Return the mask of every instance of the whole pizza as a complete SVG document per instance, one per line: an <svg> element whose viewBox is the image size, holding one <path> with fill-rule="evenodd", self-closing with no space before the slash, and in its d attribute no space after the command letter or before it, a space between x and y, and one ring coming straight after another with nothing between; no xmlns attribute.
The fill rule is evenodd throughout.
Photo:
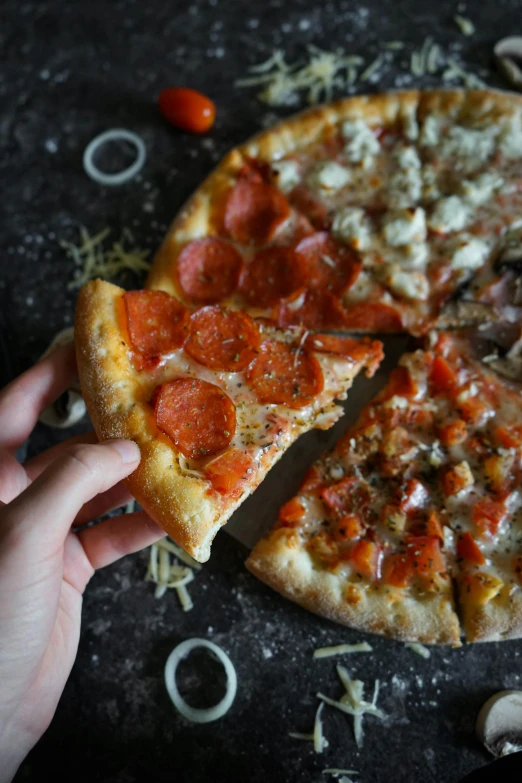
<svg viewBox="0 0 522 783"><path fill-rule="evenodd" d="M298 495L283 506L273 532L255 547L246 564L260 579L309 609L350 626L404 640L458 645L462 629L469 642L522 636L522 358L520 273L522 266L522 98L493 91L410 91L352 98L311 110L288 120L230 152L177 216L156 258L145 291L128 292L98 280L82 290L77 309L77 347L82 388L99 437L132 437L140 446L143 461L128 481L134 495L157 522L192 555L205 561L214 535L300 434L314 427L329 428L343 412L334 399L344 399L355 375L363 368L371 376L382 358L382 343L365 334L410 333L412 346L377 397L369 402L345 437L309 471Z"/></svg>

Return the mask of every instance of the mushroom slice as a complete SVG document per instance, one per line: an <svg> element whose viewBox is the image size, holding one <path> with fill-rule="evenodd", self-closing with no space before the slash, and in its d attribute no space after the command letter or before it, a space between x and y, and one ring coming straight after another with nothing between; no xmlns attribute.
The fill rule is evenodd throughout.
<svg viewBox="0 0 522 783"><path fill-rule="evenodd" d="M504 357L486 357L482 360L499 374L511 380L518 381L522 381L522 338L519 338L510 348Z"/></svg>
<svg viewBox="0 0 522 783"><path fill-rule="evenodd" d="M498 757L522 750L522 691L506 690L497 693L485 702L478 715L476 723L476 732L478 737L483 743L489 752Z"/></svg>
<svg viewBox="0 0 522 783"><path fill-rule="evenodd" d="M494 52L498 68L508 81L517 89L522 90L522 36L510 36L499 41L494 48Z"/></svg>
<svg viewBox="0 0 522 783"><path fill-rule="evenodd" d="M498 316L493 306L487 303L462 299L454 299L447 302L442 309L436 324L437 328L442 329L453 329L467 327L490 322L494 322L498 320Z"/></svg>

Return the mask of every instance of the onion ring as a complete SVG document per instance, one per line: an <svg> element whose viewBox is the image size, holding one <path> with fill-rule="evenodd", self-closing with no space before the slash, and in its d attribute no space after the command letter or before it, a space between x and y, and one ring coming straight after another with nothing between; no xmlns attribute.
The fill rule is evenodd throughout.
<svg viewBox="0 0 522 783"><path fill-rule="evenodd" d="M217 720L225 715L230 708L235 698L237 690L237 677L235 669L230 659L222 649L212 642L199 638L191 638L181 643L170 653L165 666L165 684L170 697L174 705L181 715L191 721L197 723L205 723ZM201 647L207 648L215 655L222 664L227 676L226 692L222 700L212 707L201 709L190 706L183 698L179 692L176 682L176 673L179 662L186 657L194 649Z"/></svg>
<svg viewBox="0 0 522 783"><path fill-rule="evenodd" d="M146 159L146 149L143 141L137 134L125 129L115 128L106 131L100 134L90 141L84 151L83 158L83 166L86 173L93 180L103 185L117 186L123 184L131 179L140 171L144 164ZM93 160L95 154L101 146L110 141L118 141L120 140L128 141L133 144L137 151L136 159L129 167L115 174L106 173L97 168Z"/></svg>

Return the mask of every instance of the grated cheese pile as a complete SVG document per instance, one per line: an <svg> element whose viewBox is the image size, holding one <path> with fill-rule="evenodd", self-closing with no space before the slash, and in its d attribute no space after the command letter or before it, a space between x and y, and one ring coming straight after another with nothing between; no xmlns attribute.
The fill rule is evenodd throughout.
<svg viewBox="0 0 522 783"><path fill-rule="evenodd" d="M155 597L161 599L168 589L176 589L181 606L184 611L190 611L193 607L193 603L186 587L194 578L194 573L192 569L200 569L200 564L169 539L162 539L150 547L150 557L145 581L151 581L156 585L155 592ZM171 561L171 554L187 565L183 566Z"/></svg>
<svg viewBox="0 0 522 783"><path fill-rule="evenodd" d="M305 93L304 98L310 106L322 100L331 101L335 90L340 94L353 91L358 83L376 83L383 76L395 53L402 55L406 45L401 41L390 41L384 43L376 58L367 64L360 55L347 53L341 48L328 52L310 44L307 48L308 62L287 62L283 51L278 49L267 60L249 68L251 76L235 81L235 87L263 86L258 96L261 101L271 106L297 106L300 102L300 93ZM485 82L475 74L469 72L453 59L445 55L440 45L428 36L420 48L411 52L409 71L415 77L423 77L427 75L437 75L445 82L457 82L470 89L486 87ZM458 16L454 18L464 36L470 36L475 32L471 21Z"/></svg>
<svg viewBox="0 0 522 783"><path fill-rule="evenodd" d="M109 279L113 278L123 271L129 271L136 273L147 271L151 265L148 261L149 251L134 247L135 241L133 236L129 229L125 228L119 241L114 242L109 249L104 249L104 242L110 233L110 229L106 228L92 237L85 227L80 227L80 245L63 240L59 243L76 267L73 279L68 285L69 290L79 288L89 281L96 278ZM133 248L125 247L126 243Z"/></svg>

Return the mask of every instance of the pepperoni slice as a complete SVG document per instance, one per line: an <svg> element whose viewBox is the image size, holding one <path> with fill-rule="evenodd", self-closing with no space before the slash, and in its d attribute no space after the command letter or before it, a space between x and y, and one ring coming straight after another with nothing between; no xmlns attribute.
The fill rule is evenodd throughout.
<svg viewBox="0 0 522 783"><path fill-rule="evenodd" d="M357 362L366 362L367 368L366 375L371 378L378 368L384 356L382 343L365 337L361 339L357 339L326 334L315 334L313 335L308 335L305 344L306 348L321 353L331 353L339 355Z"/></svg>
<svg viewBox="0 0 522 783"><path fill-rule="evenodd" d="M295 248L296 254L302 261L307 270L310 288L327 289L333 293L341 293L347 290L356 280L362 267L361 263L351 250L338 244L327 232L323 230L301 240Z"/></svg>
<svg viewBox="0 0 522 783"><path fill-rule="evenodd" d="M242 257L234 247L224 240L217 237L210 237L192 241L184 247L178 258L177 265L178 279L183 292L186 296L196 302L207 303L215 303L229 296L236 289L239 279L242 262Z"/></svg>
<svg viewBox="0 0 522 783"><path fill-rule="evenodd" d="M220 388L203 380L188 378L179 378L157 388L153 398L157 427L170 437L180 452L188 458L196 459L215 454L228 446L234 436L236 425L236 415L234 403Z"/></svg>
<svg viewBox="0 0 522 783"><path fill-rule="evenodd" d="M345 312L338 297L327 291L314 290L303 292L289 301L284 302L279 306L277 314L277 322L280 327L286 327L294 325L302 325L310 329L326 329L344 326Z"/></svg>
<svg viewBox="0 0 522 783"><path fill-rule="evenodd" d="M184 306L174 298L162 291L141 290L137 291L126 292L123 297L127 315L127 321L130 340L132 347L143 355L151 358L176 349L183 345L187 334L189 317L188 312Z"/></svg>
<svg viewBox="0 0 522 783"><path fill-rule="evenodd" d="M233 239L242 244L264 244L272 238L278 226L290 216L290 205L282 193L273 185L262 182L245 179L239 181L229 193L226 204L224 221L226 230Z"/></svg>
<svg viewBox="0 0 522 783"><path fill-rule="evenodd" d="M191 315L189 337L184 347L186 352L199 363L214 370L230 372L235 372L245 369L255 357L258 351L260 343L260 336L258 328L250 316L240 311L225 310L218 305L204 307Z"/></svg>
<svg viewBox="0 0 522 783"><path fill-rule="evenodd" d="M274 246L259 251L245 267L241 276L239 290L248 303L255 306L269 306L277 303L279 299L288 296L305 284L305 271L304 266L292 248L286 247Z"/></svg>
<svg viewBox="0 0 522 783"><path fill-rule="evenodd" d="M262 404L283 404L293 409L299 409L309 404L323 389L324 381L321 369L316 359L305 351L278 341L267 341L261 344L260 353L249 369L247 379L254 391L258 400Z"/></svg>
<svg viewBox="0 0 522 783"><path fill-rule="evenodd" d="M345 311L344 326L349 329L373 332L397 332L402 331L402 320L399 312L392 307L382 303L375 303L373 304L362 304L351 307Z"/></svg>
<svg viewBox="0 0 522 783"><path fill-rule="evenodd" d="M292 204L297 210L305 216L315 229L320 230L329 228L331 224L326 207L317 200L306 186L301 184L297 186L290 192L289 197Z"/></svg>

